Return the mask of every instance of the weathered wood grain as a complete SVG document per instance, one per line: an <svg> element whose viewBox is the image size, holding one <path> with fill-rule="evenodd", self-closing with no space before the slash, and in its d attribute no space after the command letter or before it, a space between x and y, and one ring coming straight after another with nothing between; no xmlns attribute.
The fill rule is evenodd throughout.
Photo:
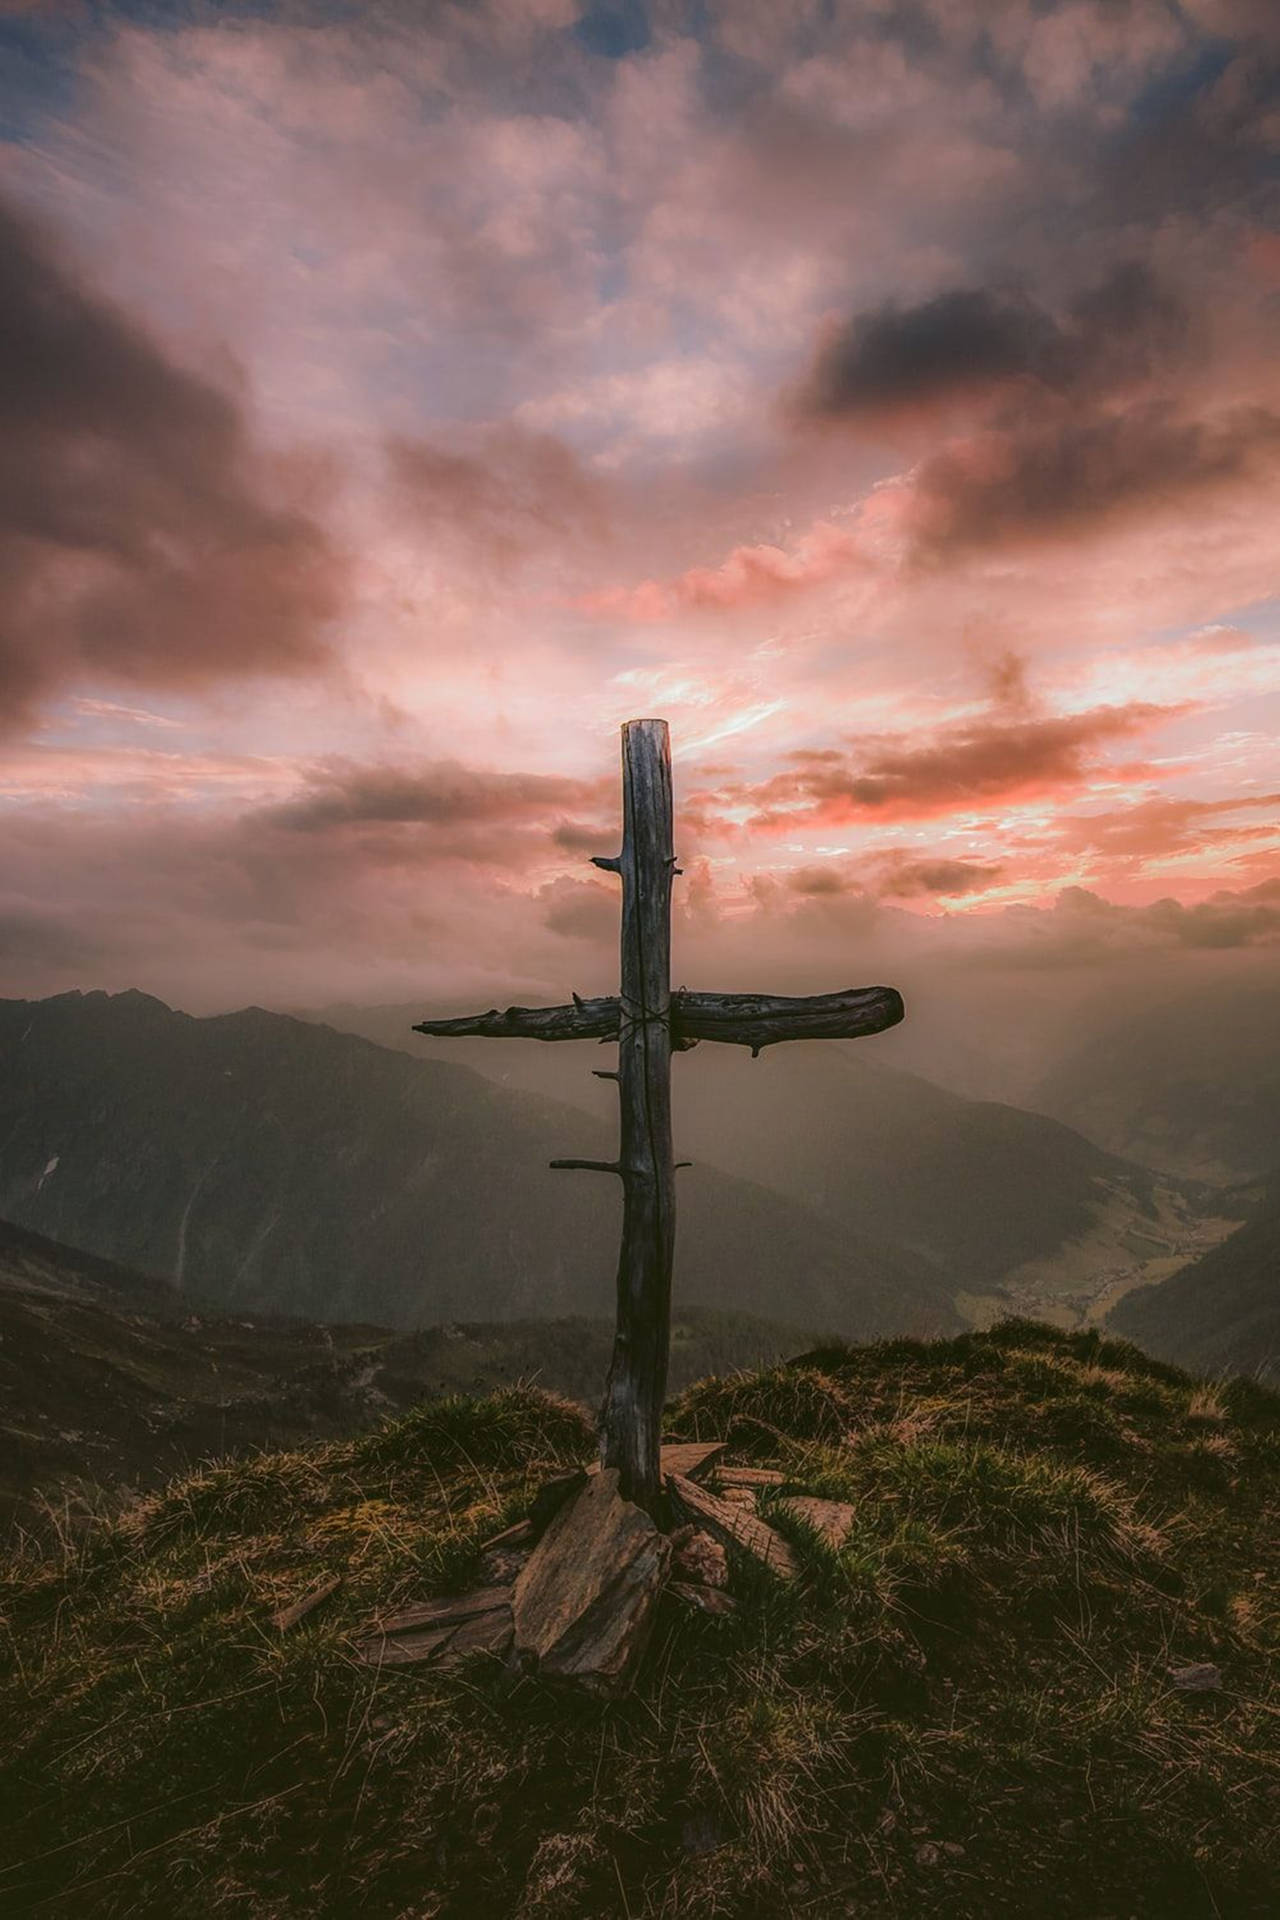
<svg viewBox="0 0 1280 1920"><path fill-rule="evenodd" d="M672 786L668 728L663 720L629 721L622 729L623 847L615 865L622 882L621 942L621 1018L618 1053L623 1221L616 1285L617 1313L615 1339L600 1421L602 1461L620 1472L623 1495L653 1510L661 1489L659 1446L668 1370L670 1299L675 1229L675 1175L671 1125L670 906L674 866Z"/></svg>
<svg viewBox="0 0 1280 1920"><path fill-rule="evenodd" d="M385 1635L393 1635L412 1630L443 1627L453 1628L480 1615L510 1604L512 1592L510 1584L498 1584L474 1590L463 1595L445 1596L412 1605L386 1617L374 1620L375 1631Z"/></svg>
<svg viewBox="0 0 1280 1920"><path fill-rule="evenodd" d="M757 1055L764 1048L787 1040L853 1038L879 1033L899 1023L904 1017L903 999L895 989L884 987L847 988L833 993L799 998L769 995L680 992L673 996L672 1025L678 1042L709 1040L748 1046Z"/></svg>
<svg viewBox="0 0 1280 1920"><path fill-rule="evenodd" d="M732 1505L678 1475L672 1475L667 1482L668 1492L685 1517L705 1529L728 1546L748 1554L780 1578L787 1580L796 1577L799 1568L791 1549L778 1533L744 1508Z"/></svg>
<svg viewBox="0 0 1280 1920"><path fill-rule="evenodd" d="M713 1476L718 1486L724 1488L757 1489L784 1484L786 1477L780 1470L730 1466L719 1466Z"/></svg>
<svg viewBox="0 0 1280 1920"><path fill-rule="evenodd" d="M871 986L806 997L678 991L670 994L670 1022L673 1048L689 1047L703 1040L748 1046L755 1052L786 1040L853 1038L879 1033L899 1023L905 1015L901 996L892 988ZM544 1008L515 1007L414 1025L413 1031L433 1037L520 1037L546 1041L615 1039L620 1034L622 1001L615 995Z"/></svg>
<svg viewBox="0 0 1280 1920"><path fill-rule="evenodd" d="M726 1449L726 1442L667 1442L660 1447L660 1468L664 1479L672 1473L694 1481L701 1481L713 1470Z"/></svg>
<svg viewBox="0 0 1280 1920"><path fill-rule="evenodd" d="M624 1686L649 1637L655 1605L666 1577L671 1545L644 1510L621 1496L619 1469L606 1469L590 1478L555 1516L514 1585L513 1610L516 1657L546 1675L574 1681L592 1691L610 1693Z"/></svg>
<svg viewBox="0 0 1280 1920"><path fill-rule="evenodd" d="M419 1023L414 1030L428 1036L526 1037L543 1041L618 1039L618 1066L598 1073L618 1083L621 1146L616 1160L558 1159L552 1167L614 1174L623 1184L623 1228L617 1278L616 1334L600 1420L600 1459L620 1473L622 1493L653 1512L660 1498L659 1432L667 1378L675 1211L670 1075L670 1054L707 1040L747 1046L755 1053L786 1040L852 1038L884 1031L905 1017L901 996L889 987L850 988L812 997L670 990L670 905L675 866L669 733L665 721L641 718L622 728L623 846L618 856L597 856L594 865L621 877L621 993L554 1007L518 1007Z"/></svg>
<svg viewBox="0 0 1280 1920"><path fill-rule="evenodd" d="M532 1543L534 1529L530 1520L526 1519L518 1522L483 1543L480 1551L484 1554L493 1550L510 1548Z"/></svg>
<svg viewBox="0 0 1280 1920"><path fill-rule="evenodd" d="M403 1667L437 1660L447 1665L481 1649L501 1657L509 1651L513 1637L512 1590L508 1584L422 1603L405 1609L375 1624L375 1630L355 1643L354 1654L361 1663L378 1669Z"/></svg>
<svg viewBox="0 0 1280 1920"><path fill-rule="evenodd" d="M471 1016L425 1021L414 1026L411 1030L433 1037L518 1037L548 1041L616 1038L619 1028L620 1003L616 996L586 1000L576 999L571 1005L542 1008L510 1007L504 1010L493 1009Z"/></svg>
<svg viewBox="0 0 1280 1920"><path fill-rule="evenodd" d="M363 1665L378 1669L420 1664L432 1659L442 1652L454 1635L456 1628L445 1626L406 1633L399 1636L372 1635L357 1642L354 1647L355 1658Z"/></svg>

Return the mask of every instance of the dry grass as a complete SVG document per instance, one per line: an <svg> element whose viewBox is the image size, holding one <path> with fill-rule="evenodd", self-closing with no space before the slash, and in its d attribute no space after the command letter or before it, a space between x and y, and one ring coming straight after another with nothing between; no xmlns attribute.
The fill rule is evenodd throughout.
<svg viewBox="0 0 1280 1920"><path fill-rule="evenodd" d="M7 1913L253 1920L595 1920L773 1920L773 1916L1264 1915L1280 1905L1280 1702L1273 1683L1280 1622L1280 1400L1246 1381L1210 1390L1113 1342L1013 1323L949 1342L827 1350L791 1366L699 1384L672 1407L673 1432L730 1435L738 1457L780 1466L790 1488L851 1500L859 1520L838 1552L772 1505L804 1565L794 1590L738 1569L739 1616L724 1622L665 1612L635 1693L613 1704L568 1697L480 1658L452 1675L419 1669L378 1678L352 1661L349 1638L378 1610L471 1580L480 1542L524 1509L539 1482L589 1450L580 1412L532 1390L434 1404L362 1441L220 1465L173 1485L129 1520L12 1560L0 1583L0 1909ZM333 1571L344 1586L292 1634L275 1634L269 1613ZM1180 1693L1168 1669L1204 1660L1222 1668L1220 1691Z"/></svg>

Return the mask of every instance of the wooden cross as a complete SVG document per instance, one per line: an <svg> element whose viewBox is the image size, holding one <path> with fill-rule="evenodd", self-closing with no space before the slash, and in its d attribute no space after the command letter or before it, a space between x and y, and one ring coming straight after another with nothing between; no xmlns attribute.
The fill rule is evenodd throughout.
<svg viewBox="0 0 1280 1920"><path fill-rule="evenodd" d="M670 913L673 876L679 872L672 846L672 788L668 726L662 719L639 719L622 726L623 846L618 857L595 857L593 864L622 878L620 995L572 1002L565 1007L496 1009L473 1017L423 1022L413 1030L431 1036L525 1037L541 1040L618 1039L618 1067L596 1076L618 1082L621 1114L620 1149L617 1161L554 1160L551 1167L615 1173L623 1182L624 1209L618 1274L616 1336L601 1417L601 1456L604 1466L619 1468L623 1495L652 1511L660 1489L659 1446L667 1377L675 1215L670 1076L670 1055L707 1039L749 1046L753 1053L784 1040L858 1037L886 1030L904 1018L902 998L893 988L873 987L802 998L749 994L670 992Z"/></svg>

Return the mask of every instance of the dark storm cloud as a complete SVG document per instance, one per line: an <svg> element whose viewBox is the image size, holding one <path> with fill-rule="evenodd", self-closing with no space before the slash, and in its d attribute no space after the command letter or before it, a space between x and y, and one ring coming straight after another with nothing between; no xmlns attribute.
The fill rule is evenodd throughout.
<svg viewBox="0 0 1280 1920"><path fill-rule="evenodd" d="M65 913L18 908L6 909L0 907L0 966L16 969L34 966L54 972L66 967L91 964L100 959L106 948L97 931L89 933Z"/></svg>
<svg viewBox="0 0 1280 1920"><path fill-rule="evenodd" d="M926 896L957 897L985 890L1000 878L1004 870L1001 864L990 864L946 858L922 859L901 858L887 863L878 890L883 898L909 898Z"/></svg>
<svg viewBox="0 0 1280 1920"><path fill-rule="evenodd" d="M1205 18L1205 26L1220 26L1237 36L1233 44L1220 38L1201 47L1196 63L1182 82L1145 104L1110 138L1102 141L1095 161L1092 206L1117 224L1134 220L1153 223L1172 214L1208 214L1227 207L1238 213L1250 202L1266 197L1275 180L1274 119L1280 104L1280 14L1270 0L1266 0L1252 20L1243 8L1235 20Z"/></svg>
<svg viewBox="0 0 1280 1920"><path fill-rule="evenodd" d="M1270 478L1280 466L1280 415L1263 403L1209 409L1191 384L1202 365L1203 329L1180 296L1136 261L1119 266L1074 299L1060 321L1025 297L982 291L946 294L912 309L887 309L858 317L822 349L799 400L801 414L851 425L941 407L966 396L981 399L986 426L926 457L913 472L905 523L910 549L917 558L1080 533L1138 510L1147 512Z"/></svg>
<svg viewBox="0 0 1280 1920"><path fill-rule="evenodd" d="M335 763L312 771L310 789L296 799L262 810L258 816L263 823L303 833L322 834L349 826L411 824L438 826L513 824L557 820L566 807L581 807L602 799L608 783L542 774L477 770L455 763L437 763L414 769Z"/></svg>
<svg viewBox="0 0 1280 1920"><path fill-rule="evenodd" d="M1143 925L1183 946L1208 949L1224 949L1280 942L1280 879L1272 879L1240 892L1219 891L1206 900L1189 906L1169 897L1139 911Z"/></svg>
<svg viewBox="0 0 1280 1920"><path fill-rule="evenodd" d="M865 891L844 869L830 864L814 864L797 869L788 876L787 884L791 891L808 898L832 897L852 892L860 894Z"/></svg>
<svg viewBox="0 0 1280 1920"><path fill-rule="evenodd" d="M552 836L555 845L564 851L590 857L608 847L611 838L616 839L617 833L616 826L597 826L575 820L560 821Z"/></svg>
<svg viewBox="0 0 1280 1920"><path fill-rule="evenodd" d="M1273 477L1280 461L1280 415L1263 406L1238 406L1208 419L1183 419L1162 402L1122 412L1079 417L1068 410L926 460L917 471L910 521L916 552L922 556L1036 538L1066 536L1139 509L1146 512Z"/></svg>
<svg viewBox="0 0 1280 1920"><path fill-rule="evenodd" d="M957 290L909 309L890 307L858 316L823 345L801 397L801 410L815 417L846 418L933 401L973 387L1033 371L1056 336L1052 322L1029 301L1020 301L979 290Z"/></svg>
<svg viewBox="0 0 1280 1920"><path fill-rule="evenodd" d="M6 584L0 616L0 723L19 721L47 695L72 677L179 688L246 673L312 670L326 658L321 626L339 606L343 569L324 531L304 512L273 501L271 480L254 459L241 410L228 393L176 364L132 319L90 288L31 225L0 202L0 565Z"/></svg>
<svg viewBox="0 0 1280 1920"><path fill-rule="evenodd" d="M880 899L902 899L932 896L957 897L986 889L1004 872L1001 865L949 858L918 858L904 851L891 851L874 858L878 873L874 891ZM787 876L790 891L812 899L846 895L869 898L868 890L847 868L830 863L802 867Z"/></svg>
<svg viewBox="0 0 1280 1920"><path fill-rule="evenodd" d="M1024 294L986 289L952 290L912 307L888 306L856 316L822 345L796 403L803 417L848 420L930 406L1013 381L1034 381L1058 395L1105 391L1146 378L1187 351L1190 322L1181 301L1139 262L1128 262L1114 269L1100 284L1079 296L1061 321Z"/></svg>

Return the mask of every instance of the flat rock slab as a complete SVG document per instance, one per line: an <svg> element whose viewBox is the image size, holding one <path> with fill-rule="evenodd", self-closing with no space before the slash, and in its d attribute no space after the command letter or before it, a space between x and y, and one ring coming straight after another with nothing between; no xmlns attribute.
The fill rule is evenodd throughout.
<svg viewBox="0 0 1280 1920"><path fill-rule="evenodd" d="M789 1497L779 1503L782 1510L792 1515L810 1527L831 1547L838 1548L845 1542L854 1527L857 1517L856 1509L849 1504L815 1497L798 1495Z"/></svg>
<svg viewBox="0 0 1280 1920"><path fill-rule="evenodd" d="M666 1577L671 1545L644 1511L620 1496L618 1470L604 1469L588 1476L583 1486L557 1512L516 1581L513 1596L514 1642L517 1658L544 1674L577 1682L592 1691L613 1693L625 1685L651 1631L655 1604Z"/></svg>
<svg viewBox="0 0 1280 1920"><path fill-rule="evenodd" d="M379 1669L415 1665L433 1661L448 1665L471 1653L483 1650L503 1657L511 1648L513 1633L511 1586L498 1586L411 1606L381 1621L374 1632L355 1644L355 1656L364 1664Z"/></svg>
<svg viewBox="0 0 1280 1920"><path fill-rule="evenodd" d="M774 1529L743 1508L721 1499L679 1475L671 1475L668 1481L668 1491L686 1518L729 1546L746 1553L783 1580L795 1578L799 1569L790 1547Z"/></svg>

